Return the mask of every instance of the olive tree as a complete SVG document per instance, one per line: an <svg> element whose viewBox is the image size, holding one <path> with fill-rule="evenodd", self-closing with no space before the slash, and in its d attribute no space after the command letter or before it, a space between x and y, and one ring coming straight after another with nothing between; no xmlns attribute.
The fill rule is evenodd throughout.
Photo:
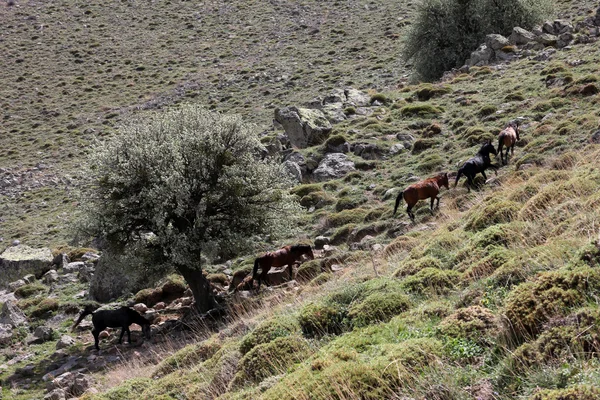
<svg viewBox="0 0 600 400"><path fill-rule="evenodd" d="M484 41L487 34L496 33L509 36L513 27L517 26L528 29L551 14L552 4L551 0L422 0L407 36L403 50L404 59L412 62L417 79L432 80L441 77L444 72L456 67L460 67L473 51Z"/></svg>
<svg viewBox="0 0 600 400"><path fill-rule="evenodd" d="M160 114L148 120L136 120L121 128L112 139L94 146L90 162L94 183L85 206L86 221L83 226L87 233L104 239L110 252L125 252L141 245L152 250L149 262L160 268L174 267L191 287L198 311L206 311L213 306L209 284L202 273L202 260L208 257L230 257L250 248L259 235L276 234L289 227L290 219L298 208L289 191L290 180L278 164L260 157L262 147L256 132L238 116L227 116L207 111L197 106L189 105Z"/></svg>

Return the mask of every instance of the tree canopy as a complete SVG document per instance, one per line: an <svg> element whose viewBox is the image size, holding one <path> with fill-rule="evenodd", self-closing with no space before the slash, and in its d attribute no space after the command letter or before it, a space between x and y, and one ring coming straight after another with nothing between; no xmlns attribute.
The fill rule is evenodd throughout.
<svg viewBox="0 0 600 400"><path fill-rule="evenodd" d="M238 116L228 116L210 112L198 106L189 105L157 115L149 120L138 119L123 127L115 137L94 147L91 160L94 183L85 211L87 218L84 226L88 233L106 240L111 252L124 252L142 242L154 249L152 263L174 267L183 275L194 293L198 309L204 311L210 307L208 284L201 272L201 260L204 256L227 258L249 249L259 236L285 231L297 206L289 192L290 180L279 164L260 157L262 147L255 131Z"/></svg>

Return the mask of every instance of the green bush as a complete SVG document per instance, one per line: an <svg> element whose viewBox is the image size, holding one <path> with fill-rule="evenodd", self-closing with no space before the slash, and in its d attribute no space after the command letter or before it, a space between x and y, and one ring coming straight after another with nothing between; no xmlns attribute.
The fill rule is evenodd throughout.
<svg viewBox="0 0 600 400"><path fill-rule="evenodd" d="M28 284L20 287L16 289L14 293L16 297L21 298L27 298L47 290L47 287L39 283L35 282L35 283Z"/></svg>
<svg viewBox="0 0 600 400"><path fill-rule="evenodd" d="M295 336L289 336L285 337L279 337L270 342L258 345L248 352L244 356L240 361L238 367L238 371L231 385L235 387L242 385L246 382L259 382L270 376L279 374L285 371L294 364L302 361L310 355L312 351L307 341L301 337Z"/></svg>
<svg viewBox="0 0 600 400"><path fill-rule="evenodd" d="M322 271L321 260L311 260L301 264L298 269L296 276L296 280L301 283L310 281L320 274Z"/></svg>
<svg viewBox="0 0 600 400"><path fill-rule="evenodd" d="M323 186L320 184L302 184L304 185L299 185L295 187L290 190L290 193L298 196L301 198L309 194L309 193L321 191L323 190Z"/></svg>
<svg viewBox="0 0 600 400"><path fill-rule="evenodd" d="M211 274L208 274L206 277L207 280L214 284L217 283L222 286L227 286L229 283L229 279L226 274L222 273L215 273Z"/></svg>
<svg viewBox="0 0 600 400"><path fill-rule="evenodd" d="M360 223L364 221L368 211L363 208L355 208L341 211L337 213L330 214L326 216L325 220L328 227L337 227L345 225L351 223Z"/></svg>
<svg viewBox="0 0 600 400"><path fill-rule="evenodd" d="M335 200L331 195L323 191L318 191L314 192L311 192L301 198L300 203L301 206L307 208L314 207L318 209L322 208L328 205L334 204Z"/></svg>
<svg viewBox="0 0 600 400"><path fill-rule="evenodd" d="M483 127L474 126L476 127L471 127L465 130L465 131L461 136L462 139L466 141L469 146L480 145L489 140L494 139L494 135L486 131Z"/></svg>
<svg viewBox="0 0 600 400"><path fill-rule="evenodd" d="M356 224L351 223L343 226L337 229L334 233L331 238L331 244L334 245L338 245L344 243L348 238L351 232L356 228Z"/></svg>
<svg viewBox="0 0 600 400"><path fill-rule="evenodd" d="M588 385L579 385L564 389L544 389L530 397L530 400L596 400L600 398L600 388Z"/></svg>
<svg viewBox="0 0 600 400"><path fill-rule="evenodd" d="M347 210L354 209L363 204L367 201L366 197L362 196L358 197L343 197L338 200L335 205L335 212L339 212L343 210Z"/></svg>
<svg viewBox="0 0 600 400"><path fill-rule="evenodd" d="M466 230L475 231L480 231L496 224L508 223L517 217L520 210L520 206L518 203L495 196L497 197L488 198L470 211L465 228Z"/></svg>
<svg viewBox="0 0 600 400"><path fill-rule="evenodd" d="M437 140L433 139L418 139L413 142L412 153L414 154L418 154L425 150L429 149L435 146L438 142Z"/></svg>
<svg viewBox="0 0 600 400"><path fill-rule="evenodd" d="M321 336L328 334L339 334L345 329L343 321L345 317L345 311L342 307L329 305L321 303L310 303L303 307L298 318L303 334L309 337Z"/></svg>
<svg viewBox="0 0 600 400"><path fill-rule="evenodd" d="M406 117L423 117L421 118L432 117L440 114L444 111L442 108L428 104L415 104L413 105L407 105L401 108L400 111L401 116Z"/></svg>
<svg viewBox="0 0 600 400"><path fill-rule="evenodd" d="M489 116L493 114L497 111L497 107L493 105L487 105L485 106L484 106L477 111L477 115L480 117L484 117Z"/></svg>
<svg viewBox="0 0 600 400"><path fill-rule="evenodd" d="M459 272L450 270L442 270L435 268L425 268L414 275L405 278L402 283L407 290L418 293L425 293L429 291L439 294L445 294L458 283L461 275Z"/></svg>
<svg viewBox="0 0 600 400"><path fill-rule="evenodd" d="M439 259L431 256L425 256L415 260L410 258L403 261L400 267L394 272L394 276L400 278L416 274L418 272L426 268L430 268L443 269L443 265Z"/></svg>
<svg viewBox="0 0 600 400"><path fill-rule="evenodd" d="M492 312L485 308L478 306L470 306L472 307L462 308L444 319L439 325L439 329L442 334L450 337L470 339L480 343L497 336L500 326L497 318Z"/></svg>
<svg viewBox="0 0 600 400"><path fill-rule="evenodd" d="M419 171L427 173L438 170L444 163L444 159L440 155L436 154L429 154L424 157L422 157L417 167Z"/></svg>
<svg viewBox="0 0 600 400"><path fill-rule="evenodd" d="M44 318L49 316L53 311L57 311L59 307L59 303L57 299L53 298L45 298L35 306L29 309L28 316L32 318Z"/></svg>
<svg viewBox="0 0 600 400"><path fill-rule="evenodd" d="M161 362L157 368L155 374L159 376L163 376L179 369L189 368L206 360L212 357L221 347L220 341L215 337L205 340L200 343L187 346L181 349Z"/></svg>
<svg viewBox="0 0 600 400"><path fill-rule="evenodd" d="M364 326L378 322L387 322L393 317L407 310L410 306L410 302L407 296L398 292L392 292L390 293L374 293L369 295L362 301L351 305L348 311L348 317L352 320L352 324L357 327Z"/></svg>
<svg viewBox="0 0 600 400"><path fill-rule="evenodd" d="M453 90L449 86L443 85L433 85L426 83L428 84L423 84L418 87L414 94L419 101L427 101L434 97L438 97L451 92Z"/></svg>
<svg viewBox="0 0 600 400"><path fill-rule="evenodd" d="M403 51L405 59L412 61L417 77L424 80L433 80L441 77L444 72L463 65L472 52L484 41L487 34L493 32L508 36L515 25L529 29L549 15L552 2L545 0L528 1L524 0L511 0L499 2L483 0L451 0L447 1L433 0L425 0L420 4L405 43Z"/></svg>
<svg viewBox="0 0 600 400"><path fill-rule="evenodd" d="M243 338L240 345L240 351L242 354L246 354L255 347L262 344L268 343L279 337L289 336L298 330L298 326L295 320L283 317L266 320L261 323Z"/></svg>

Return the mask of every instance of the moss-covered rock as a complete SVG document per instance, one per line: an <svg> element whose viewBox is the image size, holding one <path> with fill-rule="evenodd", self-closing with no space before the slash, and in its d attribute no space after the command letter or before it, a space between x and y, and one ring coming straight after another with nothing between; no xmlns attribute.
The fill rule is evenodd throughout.
<svg viewBox="0 0 600 400"><path fill-rule="evenodd" d="M494 337L498 334L500 326L499 322L496 316L489 310L480 306L473 306L464 308L458 310L444 319L439 325L439 329L442 334L451 337L462 337L479 342L483 342Z"/></svg>
<svg viewBox="0 0 600 400"><path fill-rule="evenodd" d="M229 283L229 279L226 274L222 273L215 273L211 274L207 274L206 279L210 282L214 284L218 284L222 286L227 286Z"/></svg>
<svg viewBox="0 0 600 400"><path fill-rule="evenodd" d="M32 318L45 318L50 316L52 312L59 310L59 301L54 298L45 298L36 305L26 311L27 315Z"/></svg>
<svg viewBox="0 0 600 400"><path fill-rule="evenodd" d="M278 317L267 320L261 323L243 338L240 345L240 351L242 354L246 354L256 346L270 342L279 337L289 336L300 329L296 321L290 318L282 317Z"/></svg>

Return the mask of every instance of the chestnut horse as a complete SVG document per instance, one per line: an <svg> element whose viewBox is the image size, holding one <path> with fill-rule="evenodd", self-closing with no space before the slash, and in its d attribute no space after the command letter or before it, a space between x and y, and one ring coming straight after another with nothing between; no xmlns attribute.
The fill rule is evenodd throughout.
<svg viewBox="0 0 600 400"><path fill-rule="evenodd" d="M315 258L310 245L297 244L299 245L289 245L272 252L268 252L255 260L252 277L252 281L258 280L258 288L260 288L261 280L266 280L268 272L272 268L276 268L288 265L290 268L290 280L292 276L292 265L297 261L301 260L303 255L307 255L310 260ZM261 272L258 276L258 268L261 267Z"/></svg>
<svg viewBox="0 0 600 400"><path fill-rule="evenodd" d="M456 187L460 178L464 174L467 178L468 181L467 185L469 193L472 185L474 187L474 178L477 173L481 173L486 181L487 177L485 173L485 169L490 168L494 169L497 175L498 166L491 164L490 153L495 155L497 154L496 150L489 140L480 149L475 156L467 160L458 171L455 182L455 187Z"/></svg>
<svg viewBox="0 0 600 400"><path fill-rule="evenodd" d="M508 156L509 148L511 151L511 156L514 155L514 148L516 141L520 140L518 122L510 122L506 128L499 133L498 151L502 164L505 165L508 163ZM502 151L504 146L506 146L506 153L504 157Z"/></svg>
<svg viewBox="0 0 600 400"><path fill-rule="evenodd" d="M418 201L431 198L431 202L430 211L433 216L434 200L437 200L437 206L438 208L440 199L438 195L441 187L444 186L449 190L448 177L448 173L443 173L439 175L431 178L429 178L409 186L397 196L393 215L395 215L399 206L401 200L403 197L408 205L406 211L413 223L415 217L411 210Z"/></svg>

